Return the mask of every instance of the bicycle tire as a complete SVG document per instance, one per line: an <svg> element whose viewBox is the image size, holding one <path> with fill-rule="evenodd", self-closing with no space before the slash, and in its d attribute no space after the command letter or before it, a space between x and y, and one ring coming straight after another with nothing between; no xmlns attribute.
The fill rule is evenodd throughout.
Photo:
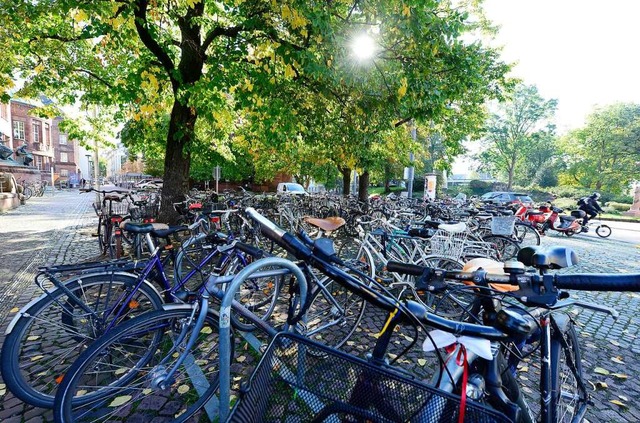
<svg viewBox="0 0 640 423"><path fill-rule="evenodd" d="M196 270L185 286L190 290L195 291L207 281L209 276L215 272L220 258L220 254L215 254L207 260L205 260L212 252L215 247L212 243L207 240L206 234L200 233L195 236L189 238L182 244L174 262L174 277L175 281L185 282L186 277L192 271Z"/></svg>
<svg viewBox="0 0 640 423"><path fill-rule="evenodd" d="M98 241L100 249L100 255L107 255L111 235L110 232L110 227L105 216L101 216L100 219L98 229Z"/></svg>
<svg viewBox="0 0 640 423"><path fill-rule="evenodd" d="M58 384L58 378L86 346L94 340L101 332L94 326L89 326L90 331L86 331L74 322L82 324L82 316L75 313L76 308L61 289L55 289L29 304L18 313L10 326L11 330L6 336L2 348L1 372L8 389L18 398L25 402L38 407L49 408L53 407L54 397ZM87 299L96 298L102 303L100 296L108 292L99 289L94 293L94 287L105 287L105 276L115 286L135 286L138 277L125 273L85 275L66 282L66 286L80 298ZM140 296L133 297L139 311L161 308L162 298L150 283L144 282L139 289Z"/></svg>
<svg viewBox="0 0 640 423"><path fill-rule="evenodd" d="M192 322L193 306L178 305L147 313L120 325L92 344L70 367L61 384L55 401L54 416L57 422L107 421L110 415L127 420L127 412L131 410L143 415L141 420L150 421L159 414L169 416L173 422L198 421L190 419L197 413L206 414L206 405L219 388L218 331L218 318L211 310L207 313L205 324L187 358L175 374L169 387L161 389L156 385L171 367L188 341L191 328L185 323ZM178 333L184 329L187 336L176 344ZM154 407L138 407L145 399L147 404L152 403ZM231 340L231 357L233 357L233 338Z"/></svg>
<svg viewBox="0 0 640 423"><path fill-rule="evenodd" d="M583 373L579 343L577 334L574 325L569 321L567 329L562 332L554 329L551 342L552 399L551 397L552 422L571 422L580 410L588 401L588 396L585 390L580 388L578 381L582 381Z"/></svg>
<svg viewBox="0 0 640 423"><path fill-rule="evenodd" d="M607 225L602 224L602 225L597 226L595 231L598 236L602 238L606 238L610 236L612 232L612 229Z"/></svg>
<svg viewBox="0 0 640 423"><path fill-rule="evenodd" d="M514 229L514 233L515 237L521 248L528 246L536 246L540 245L541 241L541 237L537 230L530 225L524 222L515 222Z"/></svg>
<svg viewBox="0 0 640 423"><path fill-rule="evenodd" d="M23 193L25 200L27 200L31 198L33 194L33 192L31 188L26 186L23 186Z"/></svg>
<svg viewBox="0 0 640 423"><path fill-rule="evenodd" d="M498 254L496 258L500 261L506 261L510 259L516 258L520 248L519 244L515 241L510 238L500 235L490 235L482 238L483 241L491 243L495 247Z"/></svg>
<svg viewBox="0 0 640 423"><path fill-rule="evenodd" d="M319 283L323 286L314 288L307 313L306 328L306 336L333 348L340 348L346 343L356 330L364 314L366 303L362 298L352 293L338 283L325 276Z"/></svg>

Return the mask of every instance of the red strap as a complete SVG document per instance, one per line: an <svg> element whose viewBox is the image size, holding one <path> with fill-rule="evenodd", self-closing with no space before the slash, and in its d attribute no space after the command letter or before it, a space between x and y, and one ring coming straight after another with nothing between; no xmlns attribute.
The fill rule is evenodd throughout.
<svg viewBox="0 0 640 423"><path fill-rule="evenodd" d="M466 349L464 345L460 344L460 348L457 355L456 360L456 365L463 365L463 376L461 388L461 397L459 417L458 422L460 423L464 423L464 418L466 406L466 389L468 378L468 365Z"/></svg>

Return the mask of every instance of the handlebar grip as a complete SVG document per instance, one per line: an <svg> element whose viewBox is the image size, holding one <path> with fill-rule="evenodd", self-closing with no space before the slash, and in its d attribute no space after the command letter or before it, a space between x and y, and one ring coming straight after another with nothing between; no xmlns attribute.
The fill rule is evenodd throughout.
<svg viewBox="0 0 640 423"><path fill-rule="evenodd" d="M259 248L252 246L251 245L239 242L235 242L235 247L239 250L245 253L258 259L263 257L264 255L264 251Z"/></svg>
<svg viewBox="0 0 640 423"><path fill-rule="evenodd" d="M247 207L245 211L249 217L261 225L261 229L264 234L269 238L274 241L278 243L282 243L282 238L286 232L275 224L259 213L252 207Z"/></svg>
<svg viewBox="0 0 640 423"><path fill-rule="evenodd" d="M640 274L575 274L571 275L555 275L555 286L560 289L588 290L591 291L611 291L622 292L626 291L635 292L640 292Z"/></svg>
<svg viewBox="0 0 640 423"><path fill-rule="evenodd" d="M403 274L416 276L420 276L424 273L425 267L417 265L399 262L393 261L389 261L386 266L388 271Z"/></svg>

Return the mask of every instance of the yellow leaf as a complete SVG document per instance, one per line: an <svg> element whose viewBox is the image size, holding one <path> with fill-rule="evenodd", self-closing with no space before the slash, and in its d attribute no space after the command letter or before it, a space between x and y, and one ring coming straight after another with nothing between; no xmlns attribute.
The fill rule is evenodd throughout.
<svg viewBox="0 0 640 423"><path fill-rule="evenodd" d="M284 76L285 74L285 78L290 78L294 76L295 76L295 72L291 65L289 64L285 67Z"/></svg>
<svg viewBox="0 0 640 423"><path fill-rule="evenodd" d="M197 4L201 2L201 0L186 0L187 6L190 8L194 8L196 4Z"/></svg>
<svg viewBox="0 0 640 423"><path fill-rule="evenodd" d="M596 386L597 389L607 389L608 387L608 385L604 382L596 382L595 386Z"/></svg>
<svg viewBox="0 0 640 423"><path fill-rule="evenodd" d="M621 407L626 407L628 406L624 403L618 400L611 400L610 402L617 405Z"/></svg>
<svg viewBox="0 0 640 423"><path fill-rule="evenodd" d="M37 361L45 357L42 355L37 355L31 358L32 363L33 361Z"/></svg>
<svg viewBox="0 0 640 423"><path fill-rule="evenodd" d="M407 78L402 78L401 82L401 86L398 89L398 97L401 98L405 96L407 91L408 86L407 85Z"/></svg>
<svg viewBox="0 0 640 423"><path fill-rule="evenodd" d="M212 328L208 326L206 326L201 329L200 333L207 334L211 334L212 332Z"/></svg>
<svg viewBox="0 0 640 423"><path fill-rule="evenodd" d="M127 369L125 368L121 368L117 369L114 373L115 375L119 375L123 374L127 372Z"/></svg>
<svg viewBox="0 0 640 423"><path fill-rule="evenodd" d="M605 369L600 367L596 367L594 370L595 373L603 375L609 375L610 373L609 371Z"/></svg>
<svg viewBox="0 0 640 423"><path fill-rule="evenodd" d="M626 396L622 395L618 395L619 398L623 401L624 401L628 402L629 400Z"/></svg>
<svg viewBox="0 0 640 423"><path fill-rule="evenodd" d="M39 337L41 336L29 336L27 339L27 341L34 341L41 338Z"/></svg>
<svg viewBox="0 0 640 423"><path fill-rule="evenodd" d="M610 375L612 376L619 379L626 379L629 377L625 374L618 373L614 373Z"/></svg>
<svg viewBox="0 0 640 423"><path fill-rule="evenodd" d="M318 44L322 43L323 39L321 35L317 35L315 38L317 44L318 42Z"/></svg>
<svg viewBox="0 0 640 423"><path fill-rule="evenodd" d="M619 357L613 357L612 356L611 361L618 364L626 364L623 361L621 356L617 356Z"/></svg>
<svg viewBox="0 0 640 423"><path fill-rule="evenodd" d="M15 313L19 311L20 309L16 307L15 307L11 309L10 312L11 313Z"/></svg>
<svg viewBox="0 0 640 423"><path fill-rule="evenodd" d="M87 20L88 19L88 15L82 10L76 10L76 11L73 18L74 18L75 21L79 23Z"/></svg>
<svg viewBox="0 0 640 423"><path fill-rule="evenodd" d="M404 6L403 4L403 9L402 14L403 16L408 17L411 15L411 10L409 6L405 4Z"/></svg>
<svg viewBox="0 0 640 423"><path fill-rule="evenodd" d="M523 372L527 372L529 370L528 366L524 366L519 368L518 367L518 371Z"/></svg>
<svg viewBox="0 0 640 423"><path fill-rule="evenodd" d="M179 394L183 394L187 393L190 389L191 388L187 385L182 385L178 387L178 392Z"/></svg>
<svg viewBox="0 0 640 423"><path fill-rule="evenodd" d="M36 74L40 74L44 69L45 68L44 64L40 63L42 64L37 65L34 69L34 70Z"/></svg>
<svg viewBox="0 0 640 423"><path fill-rule="evenodd" d="M246 361L246 356L241 356L237 358L237 361L241 363L245 361Z"/></svg>
<svg viewBox="0 0 640 423"><path fill-rule="evenodd" d="M132 396L128 395L123 395L125 396L121 396L114 398L114 399L109 405L109 407L117 407L122 405L126 403L131 400Z"/></svg>
<svg viewBox="0 0 640 423"><path fill-rule="evenodd" d="M152 391L152 389L148 388L147 388L142 391L143 396L144 395L149 395Z"/></svg>
<svg viewBox="0 0 640 423"><path fill-rule="evenodd" d="M419 359L417 360L419 365L422 366L424 366L426 364L427 360L423 359Z"/></svg>

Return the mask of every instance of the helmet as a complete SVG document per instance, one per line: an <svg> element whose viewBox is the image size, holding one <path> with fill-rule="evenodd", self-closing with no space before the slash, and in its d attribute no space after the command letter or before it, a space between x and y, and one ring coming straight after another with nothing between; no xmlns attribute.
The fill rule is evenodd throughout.
<svg viewBox="0 0 640 423"><path fill-rule="evenodd" d="M598 200L600 198L600 194L598 192L594 192L591 197L595 199L596 200Z"/></svg>

